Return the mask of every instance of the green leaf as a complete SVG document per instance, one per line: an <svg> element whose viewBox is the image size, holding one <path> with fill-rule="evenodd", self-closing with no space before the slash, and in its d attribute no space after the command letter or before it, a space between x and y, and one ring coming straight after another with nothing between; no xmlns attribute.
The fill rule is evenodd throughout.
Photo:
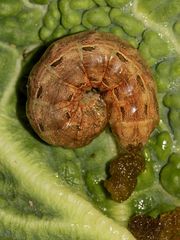
<svg viewBox="0 0 180 240"><path fill-rule="evenodd" d="M15 87L17 79L18 76L21 68L21 57L17 50L15 46L10 46L0 42L0 89L0 106L4 106L5 105L10 104L10 99L15 93Z"/></svg>
<svg viewBox="0 0 180 240"><path fill-rule="evenodd" d="M133 236L127 229L129 217L136 213L145 213L154 216L180 205L178 184L180 140L179 121L179 68L180 60L179 20L180 6L178 0L167 1L143 0L93 0L76 1L70 0L16 0L0 0L0 7L0 239L35 239L88 240L92 239L107 240L134 240ZM107 176L106 170L110 161L118 156L118 152L122 150L117 144L114 137L108 128L103 132L87 146L75 150L49 146L37 137L29 125L26 115L26 86L29 73L32 67L37 61L49 42L69 34L84 31L90 29L95 29L99 31L111 32L125 40L138 49L144 60L151 69L157 84L160 121L158 128L153 132L144 150L147 169L138 177L136 189L127 201L120 203L112 201L103 187L103 182Z"/></svg>

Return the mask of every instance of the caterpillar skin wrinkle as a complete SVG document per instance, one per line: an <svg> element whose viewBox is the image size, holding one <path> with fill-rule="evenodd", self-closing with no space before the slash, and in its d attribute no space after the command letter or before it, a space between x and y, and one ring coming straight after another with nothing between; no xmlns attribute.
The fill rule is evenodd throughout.
<svg viewBox="0 0 180 240"><path fill-rule="evenodd" d="M39 61L34 67L29 77L28 88L27 115L30 122L36 133L45 141L50 144L70 148L80 147L88 144L98 135L102 132L108 123L116 136L120 144L124 147L131 145L145 144L151 133L157 125L159 121L158 106L156 96L156 87L149 70L139 55L138 51L112 34L91 31L87 31L62 38L54 42L46 51Z"/></svg>

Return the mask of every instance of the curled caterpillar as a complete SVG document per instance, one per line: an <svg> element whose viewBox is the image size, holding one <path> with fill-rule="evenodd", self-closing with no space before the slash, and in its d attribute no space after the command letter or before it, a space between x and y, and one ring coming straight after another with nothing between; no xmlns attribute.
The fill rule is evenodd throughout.
<svg viewBox="0 0 180 240"><path fill-rule="evenodd" d="M30 74L28 86L27 116L35 132L45 141L50 144L70 148L80 147L88 144L98 135L102 132L108 123L122 146L145 144L151 133L158 123L159 118L155 84L147 67L143 62L136 49L109 33L101 33L92 31L88 31L65 37L55 42L48 48L40 60L35 66Z"/></svg>

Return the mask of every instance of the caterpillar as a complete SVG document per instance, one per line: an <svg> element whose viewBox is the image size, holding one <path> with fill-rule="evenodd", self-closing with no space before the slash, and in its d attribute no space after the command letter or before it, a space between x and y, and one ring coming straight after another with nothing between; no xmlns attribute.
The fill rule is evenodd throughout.
<svg viewBox="0 0 180 240"><path fill-rule="evenodd" d="M109 125L120 144L124 147L131 145L145 144L151 133L157 125L159 121L158 105L156 95L156 87L152 77L150 71L136 49L112 34L93 31L88 31L68 36L58 40L51 44L45 52L39 61L33 68L29 76L28 85L27 115L31 125L37 134L45 141L50 144L70 148L74 148L81 147L88 144Z"/></svg>

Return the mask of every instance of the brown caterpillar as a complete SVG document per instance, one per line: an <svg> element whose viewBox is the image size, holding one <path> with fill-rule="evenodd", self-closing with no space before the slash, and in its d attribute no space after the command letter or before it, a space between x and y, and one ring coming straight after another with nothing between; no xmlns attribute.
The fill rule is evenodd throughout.
<svg viewBox="0 0 180 240"><path fill-rule="evenodd" d="M91 142L96 136L102 132L108 123L122 146L145 144L155 126L158 124L159 118L155 84L147 67L135 49L110 33L103 33L88 31L63 38L53 43L46 51L40 60L35 66L30 74L28 88L27 115L32 126L36 133L45 141L50 144L72 148L81 147Z"/></svg>

